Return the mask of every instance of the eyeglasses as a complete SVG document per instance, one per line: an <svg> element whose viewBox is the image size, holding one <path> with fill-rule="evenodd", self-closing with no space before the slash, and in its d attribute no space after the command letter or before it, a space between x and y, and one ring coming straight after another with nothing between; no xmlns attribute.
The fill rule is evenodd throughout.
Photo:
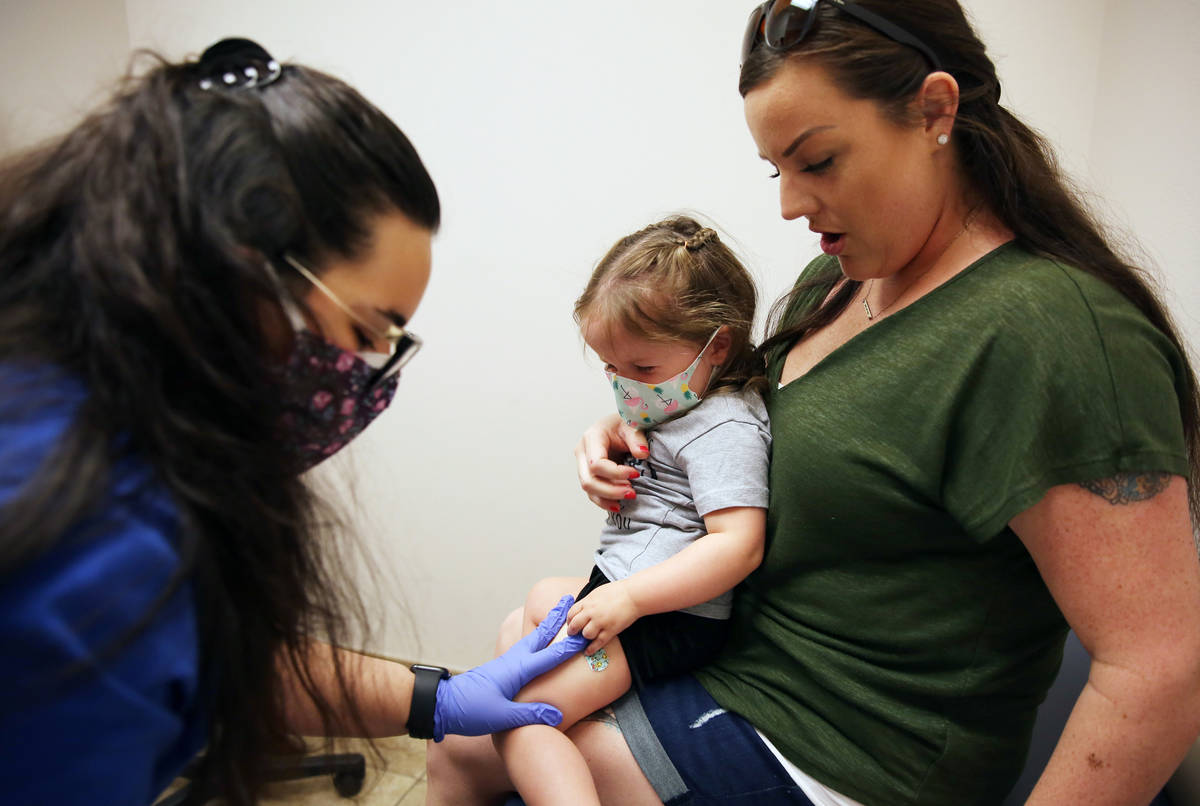
<svg viewBox="0 0 1200 806"><path fill-rule="evenodd" d="M816 18L816 7L823 0L767 0L753 10L744 35L740 62L744 63L756 45L761 41L771 50L785 50L802 41L809 33ZM824 0L894 41L910 46L923 54L935 70L943 70L940 61L931 49L915 36L871 11L848 0Z"/></svg>
<svg viewBox="0 0 1200 806"><path fill-rule="evenodd" d="M344 302L312 272L290 255L284 254L283 259L317 288L337 306L372 336L376 342L387 342L386 360L381 362L369 383L369 388L373 388L381 382L399 371L415 356L424 343L418 336L377 311L357 312Z"/></svg>

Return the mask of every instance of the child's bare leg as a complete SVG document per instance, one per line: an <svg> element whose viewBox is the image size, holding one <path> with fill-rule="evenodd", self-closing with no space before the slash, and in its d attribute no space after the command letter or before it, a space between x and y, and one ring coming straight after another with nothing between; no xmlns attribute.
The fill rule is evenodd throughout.
<svg viewBox="0 0 1200 806"><path fill-rule="evenodd" d="M427 785L426 806L487 806L500 803L506 794L514 788L489 736L464 736L448 735L441 743L427 742ZM501 654L521 638L524 621L524 608L517 608L507 615L500 626L495 655Z"/></svg>
<svg viewBox="0 0 1200 806"><path fill-rule="evenodd" d="M630 678L623 651L617 639L591 658L581 656L570 660L526 686L515 700L549 702L563 711L563 721L557 729L542 725L531 725L495 735L493 739L512 780L529 806L545 804L600 804L586 761L576 747L563 733L582 718L615 700L629 688ZM532 629L564 593L576 593L586 581L582 579L559 578L538 583L531 592L525 607L525 630Z"/></svg>
<svg viewBox="0 0 1200 806"><path fill-rule="evenodd" d="M600 806L599 796L585 760L571 740L557 729L546 725L530 725L493 736L495 747L504 761L509 777L527 806L548 806L552 804L570 804L574 806Z"/></svg>
<svg viewBox="0 0 1200 806"><path fill-rule="evenodd" d="M510 648L523 636L525 631L524 616L524 607L511 611L501 623L494 651L496 658Z"/></svg>
<svg viewBox="0 0 1200 806"><path fill-rule="evenodd" d="M442 743L428 742L427 765L427 791L426 806L482 806L501 802L503 793L512 791L514 785L510 780L490 736L471 737L447 736ZM540 612L530 612L531 608L523 607L511 611L501 623L494 653L500 655L536 626L560 597L555 595L553 601L543 604L547 597L540 595L534 599ZM541 582L538 591L561 590L575 595L586 582L583 578L557 578Z"/></svg>
<svg viewBox="0 0 1200 806"><path fill-rule="evenodd" d="M575 596L587 584L588 579L581 577L553 577L540 580L530 590L523 608L523 620L521 632L518 638L526 634L540 624L547 614L559 601L565 595Z"/></svg>

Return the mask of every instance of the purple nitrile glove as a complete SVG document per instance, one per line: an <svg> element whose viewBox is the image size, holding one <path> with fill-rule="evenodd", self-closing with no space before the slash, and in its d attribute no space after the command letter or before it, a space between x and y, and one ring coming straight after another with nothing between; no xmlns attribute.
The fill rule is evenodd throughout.
<svg viewBox="0 0 1200 806"><path fill-rule="evenodd" d="M483 735L535 723L557 726L563 718L559 709L544 703L515 703L511 700L528 682L555 667L584 648L589 642L580 634L568 636L558 643L550 644L565 622L575 598L565 595L536 628L500 656L478 667L439 682L434 710L434 740L440 742L446 734Z"/></svg>

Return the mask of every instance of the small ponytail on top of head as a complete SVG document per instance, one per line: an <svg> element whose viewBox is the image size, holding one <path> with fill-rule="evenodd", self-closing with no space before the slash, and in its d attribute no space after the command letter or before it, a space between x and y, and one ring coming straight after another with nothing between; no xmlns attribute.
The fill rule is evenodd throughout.
<svg viewBox="0 0 1200 806"><path fill-rule="evenodd" d="M707 227L703 227L692 235L683 240L683 245L690 251L695 252L711 241L719 240L716 231Z"/></svg>

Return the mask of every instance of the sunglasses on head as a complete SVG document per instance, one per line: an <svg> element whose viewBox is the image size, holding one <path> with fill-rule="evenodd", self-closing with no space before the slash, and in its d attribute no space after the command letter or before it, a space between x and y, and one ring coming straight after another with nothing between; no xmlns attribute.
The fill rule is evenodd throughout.
<svg viewBox="0 0 1200 806"><path fill-rule="evenodd" d="M940 61L931 49L915 36L878 15L848 0L766 0L752 11L744 36L740 62L745 62L752 50L761 42L771 50L786 50L804 39L809 33L816 18L816 7L822 2L827 2L894 41L910 46L923 54L935 70L942 70Z"/></svg>

